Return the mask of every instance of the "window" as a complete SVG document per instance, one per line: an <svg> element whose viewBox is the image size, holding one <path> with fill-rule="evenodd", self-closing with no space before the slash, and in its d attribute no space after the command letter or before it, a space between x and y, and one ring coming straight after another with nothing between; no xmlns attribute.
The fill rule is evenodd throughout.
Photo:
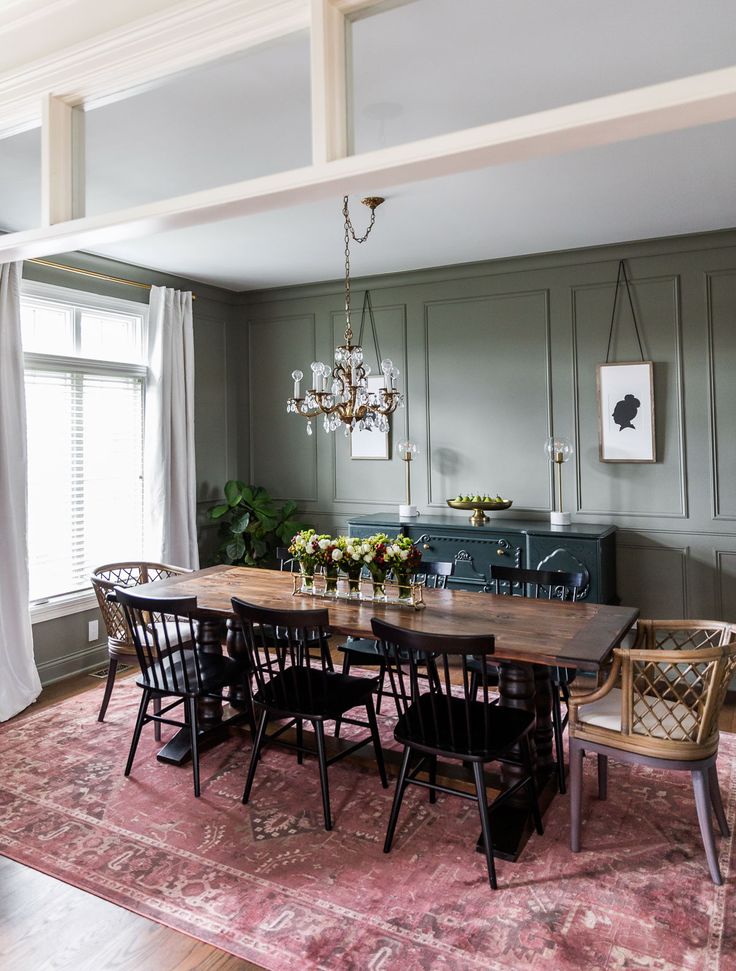
<svg viewBox="0 0 736 971"><path fill-rule="evenodd" d="M88 589L91 570L104 563L141 558L143 550L143 433L146 369L143 358L146 309L137 304L33 284L24 284L21 308L27 410L30 598L34 603Z"/></svg>

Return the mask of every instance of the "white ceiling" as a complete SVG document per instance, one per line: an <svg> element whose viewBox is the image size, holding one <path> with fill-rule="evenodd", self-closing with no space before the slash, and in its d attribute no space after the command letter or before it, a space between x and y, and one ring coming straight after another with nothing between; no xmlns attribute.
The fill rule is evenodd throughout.
<svg viewBox="0 0 736 971"><path fill-rule="evenodd" d="M695 4L688 0L515 0L421 0L356 22L353 28L355 146L365 150L733 64L736 60L736 23L732 0ZM736 121L395 188L377 214L377 227L368 244L354 252L354 273L369 274L736 226L736 200L733 160L736 154ZM88 212L100 212L309 163L308 37L297 35L195 71L87 114ZM335 201L273 212L106 246L104 255L239 290L336 278L342 273L340 198ZM35 225L38 204L39 154L38 131L0 141L0 225L12 229ZM365 185L365 194L381 193L381 185ZM365 221L355 201L356 223Z"/></svg>

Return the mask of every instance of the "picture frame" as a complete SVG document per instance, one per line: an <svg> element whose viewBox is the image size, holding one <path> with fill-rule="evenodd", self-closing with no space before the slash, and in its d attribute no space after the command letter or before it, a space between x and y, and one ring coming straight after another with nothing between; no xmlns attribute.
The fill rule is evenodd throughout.
<svg viewBox="0 0 736 971"><path fill-rule="evenodd" d="M599 424L599 458L602 463L656 463L656 455L653 362L649 361L608 363L598 365L596 378Z"/></svg>
<svg viewBox="0 0 736 971"><path fill-rule="evenodd" d="M390 459L389 432L380 432L376 430L362 430L354 429L350 435L350 458L354 460L379 460L386 461ZM385 378L381 375L369 375L367 379L369 392L375 392L384 386Z"/></svg>

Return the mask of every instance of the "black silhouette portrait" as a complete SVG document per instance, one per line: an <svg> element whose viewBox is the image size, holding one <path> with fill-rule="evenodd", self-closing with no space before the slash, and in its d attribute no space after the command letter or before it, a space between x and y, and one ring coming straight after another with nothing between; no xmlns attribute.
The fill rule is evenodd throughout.
<svg viewBox="0 0 736 971"><path fill-rule="evenodd" d="M631 394L627 394L622 400L618 401L612 414L613 421L619 426L619 432L627 428L636 429L632 422L637 414L641 404L640 400Z"/></svg>

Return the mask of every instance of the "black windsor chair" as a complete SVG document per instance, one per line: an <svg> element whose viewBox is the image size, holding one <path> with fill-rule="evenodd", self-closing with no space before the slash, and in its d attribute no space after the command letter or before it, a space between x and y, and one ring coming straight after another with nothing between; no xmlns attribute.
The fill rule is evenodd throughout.
<svg viewBox="0 0 736 971"><path fill-rule="evenodd" d="M248 802L260 754L264 746L278 740L293 725L296 730L296 744L281 742L297 751L297 762L302 765L304 753L315 754L304 746L303 722L311 722L316 738L316 752L319 768L326 831L332 828L327 767L369 743L373 743L379 773L384 789L388 786L372 695L378 679L339 674L329 669L326 659L329 655L326 641L329 618L327 609L276 610L261 607L233 598L232 606L241 624L256 683L253 701L259 713L257 730L242 800ZM324 722L339 718L350 724L369 727L370 733L328 759L325 748ZM367 722L345 715L355 707L366 707ZM265 734L268 722L287 719L286 723L270 735ZM278 629L281 635L276 643L268 635L268 630ZM317 640L319 648L316 658L309 649Z"/></svg>
<svg viewBox="0 0 736 971"><path fill-rule="evenodd" d="M371 625L388 662L388 674L394 685L400 716L394 731L394 738L405 746L383 851L390 851L406 786L412 784L430 789L430 802L435 802L437 790L476 801L478 805L490 886L497 889L493 850L491 810L526 787L537 833L543 833L531 758L529 735L536 721L532 713L489 703L487 674L494 649L494 636L438 635L410 631L373 618ZM437 784L437 757L471 764L475 784L475 794ZM488 805L483 765L490 762L508 763L521 766L524 772ZM480 666L483 701L476 701L470 691L471 673L467 667L471 656ZM453 692L449 658L459 663L451 668L461 679L457 694ZM420 681L419 667L427 665L431 677ZM417 752L420 761L410 770L411 758ZM428 781L417 779L418 773L428 772Z"/></svg>
<svg viewBox="0 0 736 971"><path fill-rule="evenodd" d="M132 635L141 672L136 683L143 691L125 772L129 777L144 724L152 721L156 727L166 724L189 730L192 758L195 797L200 796L198 700L214 696L225 701L225 688L245 686L249 698L251 693L250 670L247 663L219 654L201 652L196 645L195 621L199 615L195 596L161 599L141 596L118 587L113 594L124 612L128 627ZM182 705L184 721L177 721L167 714ZM249 707L251 730L255 732L253 713ZM162 708L161 701L168 698L176 699ZM148 704L154 701L154 714L148 714Z"/></svg>

